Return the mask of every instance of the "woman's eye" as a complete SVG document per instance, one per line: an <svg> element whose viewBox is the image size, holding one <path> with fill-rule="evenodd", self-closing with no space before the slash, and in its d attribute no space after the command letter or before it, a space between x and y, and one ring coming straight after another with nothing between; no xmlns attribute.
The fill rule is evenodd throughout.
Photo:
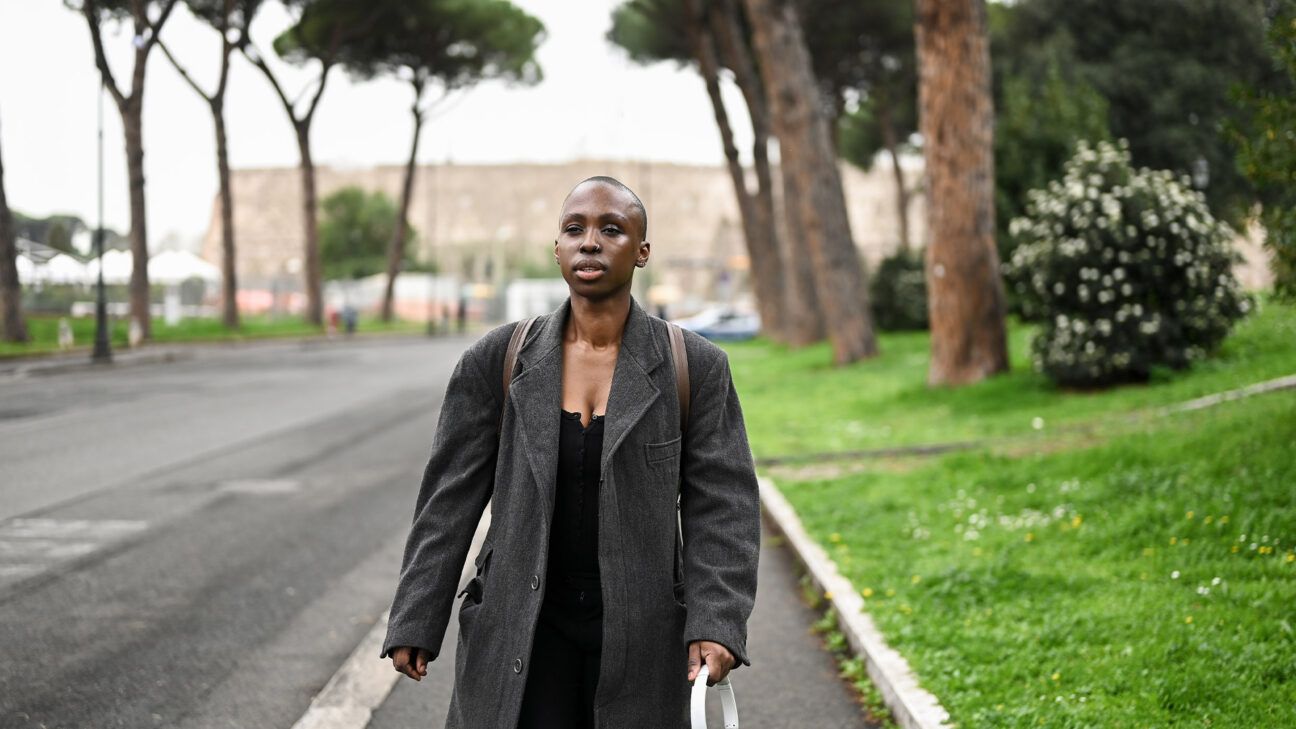
<svg viewBox="0 0 1296 729"><path fill-rule="evenodd" d="M603 229L603 233L610 235L618 235L622 232L618 228L609 226Z"/></svg>
<svg viewBox="0 0 1296 729"><path fill-rule="evenodd" d="M570 225L565 228L565 232L570 233L578 233L580 230L579 226L574 225Z"/></svg>

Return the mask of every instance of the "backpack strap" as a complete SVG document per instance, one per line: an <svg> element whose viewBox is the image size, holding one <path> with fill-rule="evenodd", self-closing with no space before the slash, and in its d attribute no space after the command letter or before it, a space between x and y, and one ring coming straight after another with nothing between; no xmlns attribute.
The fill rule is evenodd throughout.
<svg viewBox="0 0 1296 729"><path fill-rule="evenodd" d="M689 370L682 329L676 324L668 322L668 327L670 346L674 363L680 414L680 429L682 434L687 430L690 402L690 387Z"/></svg>
<svg viewBox="0 0 1296 729"><path fill-rule="evenodd" d="M681 439L687 430L690 401L690 383L688 362L682 330L677 324L667 322L670 345L676 378L680 415ZM678 549L682 553L684 546L682 523L682 505L681 501L682 485L682 471L681 473L681 483L677 485L677 537Z"/></svg>
<svg viewBox="0 0 1296 729"><path fill-rule="evenodd" d="M506 350L503 371L503 393L501 415L497 425L497 433L502 427L503 414L506 412L510 386L519 352L531 327L539 317L532 317L518 323L511 336Z"/></svg>

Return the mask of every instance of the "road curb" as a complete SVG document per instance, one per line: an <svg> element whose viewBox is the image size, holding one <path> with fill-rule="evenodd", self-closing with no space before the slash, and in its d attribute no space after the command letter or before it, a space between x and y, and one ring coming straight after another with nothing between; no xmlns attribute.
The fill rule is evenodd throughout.
<svg viewBox="0 0 1296 729"><path fill-rule="evenodd" d="M854 651L864 659L867 672L899 726L905 729L949 729L948 714L934 695L922 688L903 656L888 646L869 615L864 610L863 599L847 578L843 576L822 547L809 537L794 509L771 480L761 477L759 481L762 509L778 531L783 534L795 557L799 560L835 610L840 628Z"/></svg>

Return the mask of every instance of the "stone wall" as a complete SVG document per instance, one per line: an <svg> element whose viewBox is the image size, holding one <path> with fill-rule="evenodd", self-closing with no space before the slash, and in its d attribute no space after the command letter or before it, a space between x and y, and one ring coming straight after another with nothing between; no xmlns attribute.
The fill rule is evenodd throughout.
<svg viewBox="0 0 1296 729"><path fill-rule="evenodd" d="M746 254L732 184L724 167L635 161L583 160L563 164L425 165L418 168L409 219L418 232L417 259L435 259L445 271L464 275L469 280L500 283L511 277L543 275L553 268L551 254L561 202L573 184L586 177L601 174L618 178L638 193L649 212L649 239L653 246L649 275L653 284L663 283L709 298L740 297L745 288ZM301 188L297 168L235 169L233 178L240 286L259 287L293 285L302 260ZM892 250L898 241L894 183L888 167L878 166L866 173L844 164L842 171L855 242L870 265ZM320 200L348 184L383 191L397 200L403 167L393 166L353 169L321 166L316 172ZM219 220L214 203L212 221L204 239L202 257L220 264ZM921 196L910 207L911 229L919 242L924 228Z"/></svg>

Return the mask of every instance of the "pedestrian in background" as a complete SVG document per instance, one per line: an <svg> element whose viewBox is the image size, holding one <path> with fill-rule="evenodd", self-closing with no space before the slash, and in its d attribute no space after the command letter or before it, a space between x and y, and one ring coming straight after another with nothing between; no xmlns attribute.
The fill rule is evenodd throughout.
<svg viewBox="0 0 1296 729"><path fill-rule="evenodd" d="M509 389L504 391L506 350L518 323L497 327L463 353L450 378L419 493L382 652L397 670L418 681L439 652L461 570L482 511L490 501L493 516L460 608L453 691L445 727L459 729L653 729L687 726L690 683L705 662L712 685L738 665L749 665L745 635L755 596L760 534L758 488L742 416L725 352L692 332L684 332L690 388L687 424L682 427L667 323L647 313L630 294L634 270L648 264L647 214L637 195L615 179L595 176L578 184L563 203L553 254L570 292L558 309L536 320L520 349ZM678 493L684 542L681 554L676 534Z"/></svg>

